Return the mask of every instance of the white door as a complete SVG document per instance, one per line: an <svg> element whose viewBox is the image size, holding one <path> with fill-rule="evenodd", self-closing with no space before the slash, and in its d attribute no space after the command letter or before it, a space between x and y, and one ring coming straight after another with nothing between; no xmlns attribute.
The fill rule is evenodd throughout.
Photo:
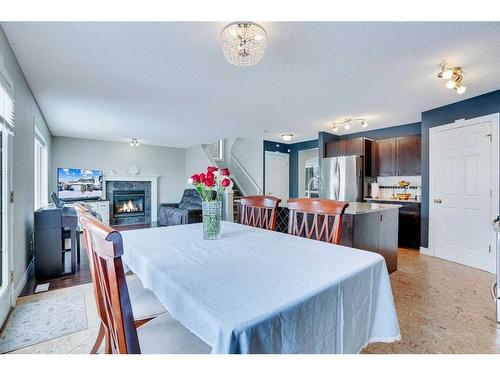
<svg viewBox="0 0 500 375"><path fill-rule="evenodd" d="M282 200L281 205L285 205L289 197L289 154L266 151L265 156L265 194L274 196L279 198Z"/></svg>
<svg viewBox="0 0 500 375"><path fill-rule="evenodd" d="M14 302L13 300L12 281L10 276L11 266L12 262L10 258L11 254L10 250L11 246L10 237L7 233L10 233L9 207L10 205L8 197L10 189L10 183L8 163L8 148L9 136L7 132L0 130L0 327L2 325L9 312Z"/></svg>
<svg viewBox="0 0 500 375"><path fill-rule="evenodd" d="M495 117L486 116L482 118L463 121L431 129L430 136L430 223L429 221L431 247L435 256L491 272L495 271L495 243L492 230L491 221L498 209L498 173L498 144L496 140L498 123L494 124ZM495 139L496 149L493 145Z"/></svg>

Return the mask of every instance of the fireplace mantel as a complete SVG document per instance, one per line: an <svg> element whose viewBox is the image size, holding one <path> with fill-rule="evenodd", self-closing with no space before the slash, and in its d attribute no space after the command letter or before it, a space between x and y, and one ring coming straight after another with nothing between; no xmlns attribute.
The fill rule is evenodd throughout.
<svg viewBox="0 0 500 375"><path fill-rule="evenodd" d="M114 175L104 175L103 180L104 184L103 191L106 192L106 181L145 181L151 183L151 222L157 222L158 198L158 180L159 176L155 175L151 176L144 176L140 175L134 176L128 175L124 176Z"/></svg>

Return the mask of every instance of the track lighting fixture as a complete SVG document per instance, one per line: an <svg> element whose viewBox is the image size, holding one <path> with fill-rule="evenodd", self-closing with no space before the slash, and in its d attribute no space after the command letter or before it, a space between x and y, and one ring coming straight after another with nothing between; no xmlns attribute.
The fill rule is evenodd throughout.
<svg viewBox="0 0 500 375"><path fill-rule="evenodd" d="M368 127L368 123L366 119L367 118L347 118L342 121L332 123L333 126L332 131L334 132L338 132L338 126L340 125L344 126L345 131L346 130L350 130L351 128L351 123L354 122L361 122L360 124L362 128L364 128Z"/></svg>
<svg viewBox="0 0 500 375"><path fill-rule="evenodd" d="M447 80L446 87L450 89L455 89L458 95L464 94L467 88L463 84L463 72L461 67L448 67L448 66L445 60L441 65L441 71L437 74L438 78Z"/></svg>

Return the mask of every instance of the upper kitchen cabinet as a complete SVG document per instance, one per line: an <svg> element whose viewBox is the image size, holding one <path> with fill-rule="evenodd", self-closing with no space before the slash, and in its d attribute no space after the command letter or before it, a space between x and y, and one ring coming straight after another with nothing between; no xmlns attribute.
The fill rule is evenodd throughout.
<svg viewBox="0 0 500 375"><path fill-rule="evenodd" d="M339 140L341 141L336 141L328 142L326 145L326 157L334 157L343 156L345 153L345 144L343 140Z"/></svg>
<svg viewBox="0 0 500 375"><path fill-rule="evenodd" d="M417 175L421 175L421 139L418 134L417 136L408 136L377 140L374 149L374 169L378 176Z"/></svg>
<svg viewBox="0 0 500 375"><path fill-rule="evenodd" d="M354 155L358 155L363 156L365 153L365 138L356 138L354 139L348 139L336 141L331 142L327 143L326 150L326 157L333 157Z"/></svg>
<svg viewBox="0 0 500 375"><path fill-rule="evenodd" d="M414 175L421 175L421 136L406 136L396 138L397 169L396 173L399 175L409 176Z"/></svg>
<svg viewBox="0 0 500 375"><path fill-rule="evenodd" d="M354 139L347 139L343 141L344 143L344 155L363 155L365 154L364 145L364 141L366 141L362 138L356 138Z"/></svg>
<svg viewBox="0 0 500 375"><path fill-rule="evenodd" d="M374 153L374 168L375 174L379 176L391 176L396 175L397 164L396 159L396 138L391 138L387 139L378 140L375 142Z"/></svg>

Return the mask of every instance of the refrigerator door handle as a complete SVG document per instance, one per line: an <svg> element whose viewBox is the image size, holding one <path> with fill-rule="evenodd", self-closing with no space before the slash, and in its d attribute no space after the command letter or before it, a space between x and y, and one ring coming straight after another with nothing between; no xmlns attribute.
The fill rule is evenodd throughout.
<svg viewBox="0 0 500 375"><path fill-rule="evenodd" d="M498 297L497 287L497 283L496 281L491 285L490 289L490 293L493 300L494 301L496 301Z"/></svg>

